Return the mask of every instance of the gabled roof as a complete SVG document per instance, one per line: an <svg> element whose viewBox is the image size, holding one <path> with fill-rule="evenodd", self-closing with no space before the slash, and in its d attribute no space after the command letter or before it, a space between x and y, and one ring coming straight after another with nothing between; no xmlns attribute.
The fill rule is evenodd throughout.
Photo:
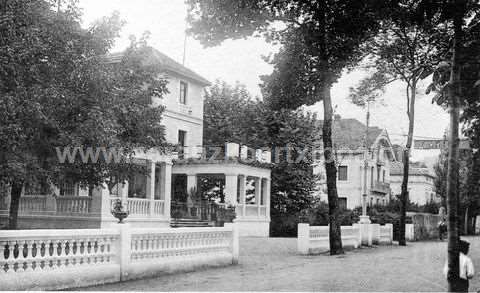
<svg viewBox="0 0 480 293"><path fill-rule="evenodd" d="M348 149L353 150L361 148L364 148L364 141L365 137L366 125L362 123L356 119L351 118L349 119L336 119L333 121L332 132L332 138L335 148L340 149ZM368 147L370 148L376 142L377 138L381 135L384 130L378 127L374 126L369 126L368 131ZM320 121L320 128L324 121Z"/></svg>
<svg viewBox="0 0 480 293"><path fill-rule="evenodd" d="M173 59L157 50L152 47L152 56L146 62L159 62L162 67L167 71L173 72L182 76L193 80L204 86L207 86L211 84L208 80L203 77L190 69L177 62ZM124 55L124 52L118 52L109 54L105 58L107 63L119 63Z"/></svg>

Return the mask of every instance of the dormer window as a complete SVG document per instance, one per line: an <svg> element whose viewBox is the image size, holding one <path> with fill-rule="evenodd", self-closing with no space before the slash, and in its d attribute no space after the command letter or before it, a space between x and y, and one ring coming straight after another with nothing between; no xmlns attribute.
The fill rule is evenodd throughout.
<svg viewBox="0 0 480 293"><path fill-rule="evenodd" d="M188 84L186 82L182 81L180 81L180 91L179 102L182 104L186 105L187 96L188 88Z"/></svg>

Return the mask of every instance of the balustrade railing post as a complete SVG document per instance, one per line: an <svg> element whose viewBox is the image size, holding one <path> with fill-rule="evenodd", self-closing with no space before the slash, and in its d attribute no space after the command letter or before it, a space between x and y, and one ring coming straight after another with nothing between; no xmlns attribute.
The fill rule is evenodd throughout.
<svg viewBox="0 0 480 293"><path fill-rule="evenodd" d="M47 194L45 200L46 211L50 212L57 213L57 208L56 197L52 194Z"/></svg>
<svg viewBox="0 0 480 293"><path fill-rule="evenodd" d="M130 226L127 222L122 224L118 224L120 235L116 251L118 251L120 270L120 280L123 281L128 279L129 272L130 266L131 260L130 262L131 256L131 231Z"/></svg>
<svg viewBox="0 0 480 293"><path fill-rule="evenodd" d="M305 255L309 254L310 233L310 225L307 223L299 223L298 225L297 240L297 248L299 253Z"/></svg>
<svg viewBox="0 0 480 293"><path fill-rule="evenodd" d="M238 225L239 224L234 221L233 223L226 223L225 222L224 227L232 229L231 250L232 248L232 264L238 264L239 256L239 229Z"/></svg>

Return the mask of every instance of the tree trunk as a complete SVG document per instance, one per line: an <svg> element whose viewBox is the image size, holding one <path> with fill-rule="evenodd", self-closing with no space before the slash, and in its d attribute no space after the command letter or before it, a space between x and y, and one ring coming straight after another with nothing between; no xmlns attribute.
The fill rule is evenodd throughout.
<svg viewBox="0 0 480 293"><path fill-rule="evenodd" d="M336 167L334 158L332 138L332 124L333 112L330 91L330 86L326 86L323 90L324 119L323 126L323 132L322 136L324 149L325 166L327 182L327 188L329 211L329 233L330 255L342 254L344 253L341 239L341 228L339 220L339 214L338 197L336 185L337 168Z"/></svg>
<svg viewBox="0 0 480 293"><path fill-rule="evenodd" d="M459 139L458 135L459 125L459 103L458 96L459 92L457 89L460 78L460 71L458 59L460 46L460 42L462 30L462 16L461 12L457 12L454 17L454 37L452 62L449 85L451 85L448 89L448 96L450 104L450 135L448 159L447 184L447 200L448 222L448 272L447 276L448 284L448 291L453 292L459 292L459 286L459 252L458 207L458 191L457 187L458 181L458 151Z"/></svg>
<svg viewBox="0 0 480 293"><path fill-rule="evenodd" d="M407 141L406 146L404 153L403 164L403 176L401 190L401 196L400 201L401 205L400 216L400 226L399 245L406 246L405 232L406 220L406 215L407 207L409 200L408 184L409 174L409 161L413 139L414 125L415 102L416 96L416 77L414 77L412 83L410 87L411 92L408 107L408 112L409 124ZM407 89L407 96L408 94L408 87Z"/></svg>
<svg viewBox="0 0 480 293"><path fill-rule="evenodd" d="M8 222L8 229L13 230L17 229L18 211L19 209L20 199L22 192L23 186L23 182L16 181L11 184L10 201L9 213Z"/></svg>

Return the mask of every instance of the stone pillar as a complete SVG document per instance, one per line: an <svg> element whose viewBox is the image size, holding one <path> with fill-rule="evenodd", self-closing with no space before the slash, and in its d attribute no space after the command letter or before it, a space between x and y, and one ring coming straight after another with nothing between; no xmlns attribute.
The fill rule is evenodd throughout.
<svg viewBox="0 0 480 293"><path fill-rule="evenodd" d="M156 163L153 161L147 161L147 165L150 171L146 181L147 186L146 187L146 197L149 201L149 215L152 216L154 215L154 204L155 184L155 169Z"/></svg>
<svg viewBox="0 0 480 293"><path fill-rule="evenodd" d="M47 194L46 197L46 211L51 212L55 214L57 209L56 206L56 197L52 194ZM8 202L8 207L10 206L10 202ZM9 198L10 200L10 197Z"/></svg>
<svg viewBox="0 0 480 293"><path fill-rule="evenodd" d="M298 225L297 240L297 249L300 254L305 255L309 254L310 231L310 227L308 223L299 223Z"/></svg>
<svg viewBox="0 0 480 293"><path fill-rule="evenodd" d="M477 215L475 223L476 223L475 228L475 234L480 234L480 215Z"/></svg>
<svg viewBox="0 0 480 293"><path fill-rule="evenodd" d="M239 228L238 223L234 222L235 223L225 223L224 226L226 228L232 229L232 241L231 245L232 249L232 264L238 264L239 254Z"/></svg>
<svg viewBox="0 0 480 293"><path fill-rule="evenodd" d="M265 181L264 189L264 193L266 209L266 217L269 221L270 219L270 207L271 189L271 180L268 178L266 178Z"/></svg>
<svg viewBox="0 0 480 293"><path fill-rule="evenodd" d="M229 203L236 204L237 202L237 182L238 184L237 174L225 174L225 198L226 202L231 202Z"/></svg>
<svg viewBox="0 0 480 293"><path fill-rule="evenodd" d="M95 205L96 205L97 200L99 199L101 203L100 208L101 219L102 223L105 219L114 217L111 214L112 207L111 204L110 197L110 193L108 187L105 185L102 186L99 186L94 189L93 194L92 205L92 209L96 209Z"/></svg>
<svg viewBox="0 0 480 293"><path fill-rule="evenodd" d="M170 218L171 199L171 190L172 164L168 162L166 163L162 163L161 165L160 178L160 198L164 200L164 216L168 218Z"/></svg>
<svg viewBox="0 0 480 293"><path fill-rule="evenodd" d="M261 195L262 185L262 181L260 177L255 177L255 203L257 206L257 216L260 217L260 213Z"/></svg>
<svg viewBox="0 0 480 293"><path fill-rule="evenodd" d="M123 281L128 280L131 260L131 229L129 223L124 223L122 224L118 224L118 228L120 235L117 245L116 250L118 259L117 261L120 265L120 280Z"/></svg>
<svg viewBox="0 0 480 293"><path fill-rule="evenodd" d="M239 156L239 151L240 147L239 144L235 143L225 143L225 159L232 158L238 158Z"/></svg>
<svg viewBox="0 0 480 293"><path fill-rule="evenodd" d="M240 149L240 158L243 160L247 160L248 154L248 147L246 145L242 145Z"/></svg>
<svg viewBox="0 0 480 293"><path fill-rule="evenodd" d="M244 175L239 175L239 194L240 202L239 202L242 206L241 216L245 216L246 208L246 176Z"/></svg>
<svg viewBox="0 0 480 293"><path fill-rule="evenodd" d="M255 160L259 162L263 162L263 151L260 149L256 149L255 152Z"/></svg>

